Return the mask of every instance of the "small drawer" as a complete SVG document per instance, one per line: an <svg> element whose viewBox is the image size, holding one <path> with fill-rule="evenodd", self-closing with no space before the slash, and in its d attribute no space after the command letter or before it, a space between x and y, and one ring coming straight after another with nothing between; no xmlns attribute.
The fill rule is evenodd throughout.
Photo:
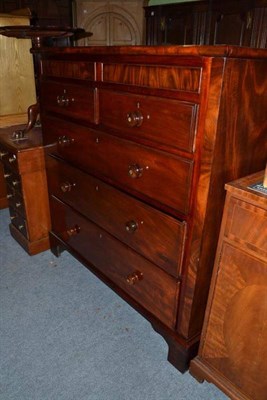
<svg viewBox="0 0 267 400"><path fill-rule="evenodd" d="M52 224L52 232L64 241L72 249L77 252L87 261L129 295L137 302L171 328L175 329L176 315L178 302L179 284L175 279L122 243L68 207L58 200L51 198L51 208L53 217Z"/></svg>
<svg viewBox="0 0 267 400"><path fill-rule="evenodd" d="M59 120L48 123L49 130L46 140L57 143L56 148L52 146L47 150L57 153L66 160L98 177L103 178L141 198L149 201L155 205L171 208L175 212L187 214L189 209L190 192L193 169L193 161L144 146L100 132L98 132ZM68 136L62 136L62 132L68 132ZM47 125L48 120L42 122Z"/></svg>
<svg viewBox="0 0 267 400"><path fill-rule="evenodd" d="M89 80L93 81L95 78L95 64L92 62L76 61L46 60L42 60L42 75L53 77L60 77L78 79Z"/></svg>
<svg viewBox="0 0 267 400"><path fill-rule="evenodd" d="M18 230L20 232L28 239L29 239L28 234L27 223L25 219L14 209L11 206L9 209L11 222Z"/></svg>
<svg viewBox="0 0 267 400"><path fill-rule="evenodd" d="M247 249L258 253L263 257L267 257L267 211L259 207L257 207L231 196L230 199L227 211L228 215L225 228L225 236L231 240L234 240ZM242 230L240 226L240 221L242 221ZM262 235L258 233L262 231Z"/></svg>
<svg viewBox="0 0 267 400"><path fill-rule="evenodd" d="M180 273L182 263L186 230L186 223L177 220L135 199L91 176L85 173L51 157L48 157L47 176L50 193L57 197L106 230L114 236L174 276L178 277Z"/></svg>
<svg viewBox="0 0 267 400"><path fill-rule="evenodd" d="M5 177L7 185L11 188L12 188L12 192L15 191L21 193L22 191L21 175L17 174L9 169L5 169L4 177Z"/></svg>
<svg viewBox="0 0 267 400"><path fill-rule="evenodd" d="M121 132L121 133L135 138L141 141L145 140L154 144L166 146L171 149L178 149L187 151L191 153L194 151L194 141L196 129L197 112L198 108L197 104L188 103L172 99L156 98L158 97L137 95L120 92L114 92L106 90L99 90L100 117L100 123L106 126Z"/></svg>
<svg viewBox="0 0 267 400"><path fill-rule="evenodd" d="M96 100L96 89L90 88L84 84L74 84L50 81L41 81L41 92L42 112L54 112L63 115L93 123L97 123Z"/></svg>
<svg viewBox="0 0 267 400"><path fill-rule="evenodd" d="M16 154L12 152L7 150L4 146L0 146L0 162L1 160L5 168L11 169L14 171L18 171L18 161L17 156Z"/></svg>
<svg viewBox="0 0 267 400"><path fill-rule="evenodd" d="M24 204L23 198L19 193L15 191L12 196L13 197L9 197L8 200L9 206L13 208L18 214L24 218L26 218L26 216ZM8 192L9 193L10 193L9 189Z"/></svg>

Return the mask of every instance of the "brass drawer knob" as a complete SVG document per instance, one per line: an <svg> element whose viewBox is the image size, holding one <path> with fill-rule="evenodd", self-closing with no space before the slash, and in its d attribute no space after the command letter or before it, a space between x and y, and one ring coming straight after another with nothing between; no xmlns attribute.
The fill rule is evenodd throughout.
<svg viewBox="0 0 267 400"><path fill-rule="evenodd" d="M14 186L18 186L20 182L18 180L14 180L13 182L12 180L12 185Z"/></svg>
<svg viewBox="0 0 267 400"><path fill-rule="evenodd" d="M65 147L63 146L68 146L75 141L74 140L74 139L71 138L65 135L61 136L58 139L58 143L59 145Z"/></svg>
<svg viewBox="0 0 267 400"><path fill-rule="evenodd" d="M62 192L67 193L65 192L70 192L76 185L75 183L71 183L67 181L62 183L61 183L60 187L62 191Z"/></svg>
<svg viewBox="0 0 267 400"><path fill-rule="evenodd" d="M128 176L129 176L134 179L141 177L143 173L143 167L142 167L137 164L132 164L134 165L129 165L128 168Z"/></svg>
<svg viewBox="0 0 267 400"><path fill-rule="evenodd" d="M16 155L11 156L8 160L10 162L8 163L12 163L16 161Z"/></svg>
<svg viewBox="0 0 267 400"><path fill-rule="evenodd" d="M130 233L134 233L137 229L138 227L138 223L136 221L132 220L128 221L127 221L125 225L126 231Z"/></svg>
<svg viewBox="0 0 267 400"><path fill-rule="evenodd" d="M126 280L129 285L133 285L137 283L143 279L143 273L137 270L138 271L135 271L131 274L128 275L126 279Z"/></svg>
<svg viewBox="0 0 267 400"><path fill-rule="evenodd" d="M6 198L7 196L7 199L9 199L13 197L13 194L7 194Z"/></svg>
<svg viewBox="0 0 267 400"><path fill-rule="evenodd" d="M81 230L80 226L76 225L75 226L67 230L67 235L70 237L77 235L80 231Z"/></svg>
<svg viewBox="0 0 267 400"><path fill-rule="evenodd" d="M68 98L66 90L64 88L63 95L61 95L57 96L57 104L61 107L68 107L71 102L74 102L74 98Z"/></svg>
<svg viewBox="0 0 267 400"><path fill-rule="evenodd" d="M18 201L15 205L17 209L18 208L22 206L23 205L19 202Z"/></svg>
<svg viewBox="0 0 267 400"><path fill-rule="evenodd" d="M140 127L142 125L143 121L143 116L141 112L139 111L133 111L135 112L131 112L127 113L127 122L128 126L133 127Z"/></svg>
<svg viewBox="0 0 267 400"><path fill-rule="evenodd" d="M11 175L11 173L5 173L4 176L4 178L9 178Z"/></svg>
<svg viewBox="0 0 267 400"><path fill-rule="evenodd" d="M18 228L20 231L24 229L25 228L23 224L22 224L18 226Z"/></svg>
<svg viewBox="0 0 267 400"><path fill-rule="evenodd" d="M8 153L4 151L1 151L0 154L0 159L3 159Z"/></svg>

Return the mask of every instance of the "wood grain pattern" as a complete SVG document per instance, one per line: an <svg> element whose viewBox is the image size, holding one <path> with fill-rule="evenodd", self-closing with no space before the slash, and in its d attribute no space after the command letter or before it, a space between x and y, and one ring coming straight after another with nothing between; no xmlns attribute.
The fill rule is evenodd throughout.
<svg viewBox="0 0 267 400"><path fill-rule="evenodd" d="M251 181L255 183L264 177L262 173L241 180L228 185L227 197L210 293L199 353L198 357L192 361L191 372L199 378L206 379L218 385L226 394L235 399L254 399L265 400L267 391L266 373L267 369L267 356L266 349L267 333L266 329L267 319L267 255L266 251L267 215L267 197L263 194L258 194L247 187Z"/></svg>
<svg viewBox="0 0 267 400"><path fill-rule="evenodd" d="M31 44L31 40L21 40L13 38L8 38L0 34L0 61L1 65L0 74L0 114L1 116L13 114L22 114L27 112L28 107L32 104L36 103L35 83L34 78L33 59L30 53ZM0 20L0 26L23 25L29 25L29 17L9 16L10 15L5 16L1 15Z"/></svg>
<svg viewBox="0 0 267 400"><path fill-rule="evenodd" d="M267 51L229 46L119 47L52 48L39 51L42 62L53 61L88 63L95 63L95 75L92 81L70 78L64 75L68 68L62 68L62 75L49 80L56 85L66 83L79 87L84 96L89 88L97 93L91 100L96 118L89 118L81 100L81 115L51 109L46 96L41 97L43 131L48 161L47 166L56 159L74 168L70 175L82 188L83 195L75 197L74 193L59 194L56 179L50 174L50 194L61 198L60 208L71 207L74 212L82 213L85 232L92 222L120 242L123 248L153 263L156 272L160 270L179 282L176 320L166 324L165 317L157 313L157 322L147 307L147 300L137 302L130 291L122 290L114 276L107 276L106 270L95 265L91 251L80 253L78 236L75 250L66 238L51 231L52 250L56 255L65 247L149 319L157 331L163 335L170 347L168 359L183 372L196 350L202 326L215 255L225 197L224 186L226 182L264 167L266 162L266 73ZM127 232L122 233L120 225L121 217L138 210L140 201L144 210L148 207L154 209L152 226L153 236L147 232L142 245L127 239ZM182 255L182 265L169 269L160 262L158 256L162 251L162 240L161 231L157 228L158 214L168 217L168 228L162 225L162 231L169 254L166 260L174 260L172 251L175 235L179 261ZM125 124L125 113L129 105L143 111L144 117L151 116L132 130ZM88 184L95 179L100 181L106 197L97 199L94 187ZM43 72L40 83L45 86L49 77ZM186 236L174 229L186 225ZM61 175L62 171L59 165L54 175ZM104 66L110 69L105 78ZM57 214L53 212L53 218L57 224ZM120 197L121 208L116 203ZM202 72L195 75L188 71ZM117 197L118 191L124 194ZM86 198L90 207L84 203Z"/></svg>

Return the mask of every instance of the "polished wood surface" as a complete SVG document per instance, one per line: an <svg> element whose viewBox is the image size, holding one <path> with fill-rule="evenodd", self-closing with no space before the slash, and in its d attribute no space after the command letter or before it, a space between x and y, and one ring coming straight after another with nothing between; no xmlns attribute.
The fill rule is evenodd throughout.
<svg viewBox="0 0 267 400"><path fill-rule="evenodd" d="M265 167L266 158L266 79L267 51L229 46L198 46L144 47L89 47L42 49L40 55L42 68L41 83L41 112L51 204L58 204L52 207L52 227L50 236L53 253L58 254L66 248L146 317L157 331L161 333L169 345L168 359L182 371L186 370L189 361L196 352L202 326L224 203L224 183ZM136 295L126 285L122 287L118 277L109 273L109 269L115 268L118 275L130 267L130 281L139 282L140 274L137 265L147 264L154 267L153 277L161 271L165 278L160 282L175 281L179 288L175 304L173 295L168 304L176 314L175 320L166 316L164 304L162 312L152 310L145 294ZM87 98L81 100L81 111L79 115L79 95L76 102L57 100L63 89L75 87ZM96 245L101 255L100 261L93 249L84 245L92 240L91 233L97 227L111 239ZM113 254L116 250L124 258L119 265ZM156 282L153 278L152 291L161 304L161 296L153 290ZM74 234L70 240L66 235L66 228ZM73 226L66 226L69 219ZM82 227L78 233L76 225ZM51 65L57 65L54 71ZM47 85L51 88L48 94Z"/></svg>
<svg viewBox="0 0 267 400"><path fill-rule="evenodd" d="M267 245L266 241L267 233L267 195L253 190L249 186L254 183L263 182L263 171L227 185L227 195L224 214L207 310L198 357L192 361L190 371L199 379L205 379L216 384L232 399L250 399L265 400L267 391L266 375L267 371L266 335L267 311Z"/></svg>
<svg viewBox="0 0 267 400"><path fill-rule="evenodd" d="M34 128L26 134L24 139L14 139L14 132L23 129L25 125L16 125L6 128L0 129L0 148L1 162L3 166L6 183L8 204L11 218L10 230L12 235L30 255L46 250L50 247L49 242L48 231L50 227L50 214L48 204L47 184L46 177L44 156L44 152L42 144L41 128Z"/></svg>

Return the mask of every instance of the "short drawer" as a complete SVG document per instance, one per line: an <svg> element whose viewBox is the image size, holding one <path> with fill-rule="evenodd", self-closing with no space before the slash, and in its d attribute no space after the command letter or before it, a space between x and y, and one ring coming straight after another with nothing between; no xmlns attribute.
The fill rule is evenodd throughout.
<svg viewBox="0 0 267 400"><path fill-rule="evenodd" d="M123 134L134 137L138 140L146 141L171 148L181 149L192 153L194 149L194 142L196 127L197 111L198 107L196 104L188 103L172 99L167 99L150 96L145 96L119 92L114 92L106 90L99 90L100 122L106 126L121 132Z"/></svg>
<svg viewBox="0 0 267 400"><path fill-rule="evenodd" d="M228 216L225 228L225 236L228 238L237 242L245 248L259 254L263 257L267 257L267 212L265 209L255 206L237 198L231 196L229 201L227 210ZM240 225L240 221L242 221L242 225Z"/></svg>
<svg viewBox="0 0 267 400"><path fill-rule="evenodd" d="M141 202L97 179L52 157L48 157L48 165L47 174L49 190L52 194L74 208L117 238L174 276L178 277L180 273L183 256L185 236L186 234L186 223L177 220Z"/></svg>
<svg viewBox="0 0 267 400"><path fill-rule="evenodd" d="M4 176L6 180L7 185L14 191L22 193L22 187L21 176L18 174L9 169L6 169L5 167L5 171ZM8 192L10 192L9 190Z"/></svg>
<svg viewBox="0 0 267 400"><path fill-rule="evenodd" d="M96 89L91 88L83 84L75 84L50 81L41 81L41 90L42 112L55 112L63 115L93 123L97 123L96 102Z"/></svg>
<svg viewBox="0 0 267 400"><path fill-rule="evenodd" d="M13 208L18 214L24 218L26 218L26 214L24 204L23 198L19 192L14 191L12 195L8 197L8 202L9 206ZM8 187L8 194L10 194L10 191Z"/></svg>
<svg viewBox="0 0 267 400"><path fill-rule="evenodd" d="M4 168L12 169L14 171L18 171L18 164L17 155L11 151L7 150L4 146L0 145L0 159L2 162L4 166Z"/></svg>
<svg viewBox="0 0 267 400"><path fill-rule="evenodd" d="M11 223L28 239L29 239L28 234L27 223L25 219L14 209L11 207L9 208Z"/></svg>
<svg viewBox="0 0 267 400"><path fill-rule="evenodd" d="M61 78L61 77L88 80L94 81L95 77L95 63L91 62L78 61L74 61L68 60L69 61L55 60L42 60L42 75Z"/></svg>
<svg viewBox="0 0 267 400"><path fill-rule="evenodd" d="M77 166L93 174L110 181L114 184L160 207L162 205L172 209L176 212L187 214L189 207L190 192L193 168L193 161L191 160L146 147L127 140L121 139L114 136L91 130L72 124L61 121L57 122L54 120L53 124L49 123L49 131L47 139L51 142L57 143L57 149L50 147L51 152L55 151L62 157ZM68 132L68 136L62 136L63 132ZM48 133L48 128L44 130Z"/></svg>
<svg viewBox="0 0 267 400"><path fill-rule="evenodd" d="M67 243L70 248L77 252L103 274L129 295L137 302L171 328L174 329L175 325L179 290L179 283L173 278L150 262L145 259L110 235L56 199L52 197L51 201L52 221L52 232Z"/></svg>

